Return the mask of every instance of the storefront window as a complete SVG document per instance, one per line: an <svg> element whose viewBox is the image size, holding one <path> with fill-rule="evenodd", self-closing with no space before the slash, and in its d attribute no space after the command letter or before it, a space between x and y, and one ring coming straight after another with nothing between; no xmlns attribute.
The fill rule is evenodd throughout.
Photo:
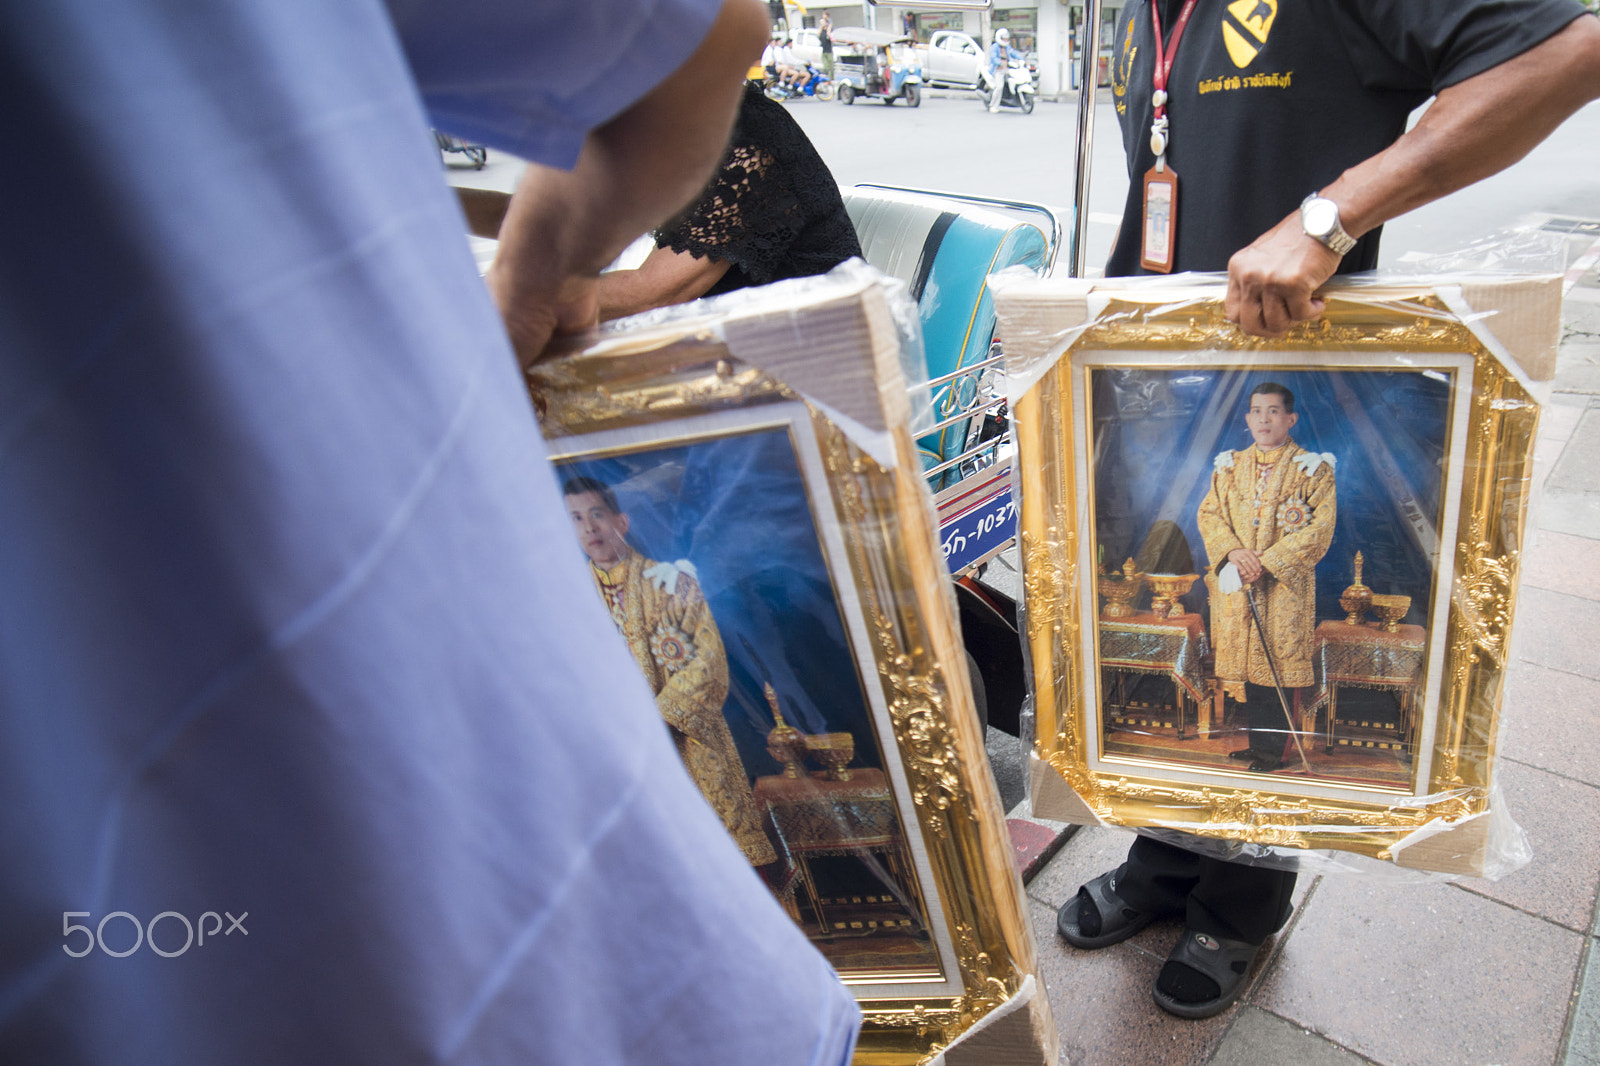
<svg viewBox="0 0 1600 1066"><path fill-rule="evenodd" d="M1011 38L1011 46L1019 51L1026 52L1037 50L1037 9L996 9L990 14L991 31L1004 27L1009 31Z"/></svg>
<svg viewBox="0 0 1600 1066"><path fill-rule="evenodd" d="M965 25L962 12L944 12L918 14L915 19L916 37L922 41L927 41L932 33L943 30L964 31Z"/></svg>

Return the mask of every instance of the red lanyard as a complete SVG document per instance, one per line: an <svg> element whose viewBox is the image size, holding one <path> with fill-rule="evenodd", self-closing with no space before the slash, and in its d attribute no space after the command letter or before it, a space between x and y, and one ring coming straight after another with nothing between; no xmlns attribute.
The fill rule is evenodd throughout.
<svg viewBox="0 0 1600 1066"><path fill-rule="evenodd" d="M1164 36L1159 13L1159 0L1149 0L1154 31L1155 63L1153 73L1153 86L1156 92L1154 115L1157 120L1165 116L1166 89L1178 47L1197 0L1186 0L1173 31L1169 48L1164 43Z"/></svg>

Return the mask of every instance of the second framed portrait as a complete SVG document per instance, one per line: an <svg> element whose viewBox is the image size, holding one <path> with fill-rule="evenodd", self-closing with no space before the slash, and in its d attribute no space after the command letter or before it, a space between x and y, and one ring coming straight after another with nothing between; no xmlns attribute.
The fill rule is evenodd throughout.
<svg viewBox="0 0 1600 1066"><path fill-rule="evenodd" d="M1325 317L1275 341L1244 337L1224 316L1220 286L1107 293L1051 357L1011 371L1026 382L1016 399L1027 609L1041 756L1070 789L1068 805L1085 819L1179 829L1249 844L1353 850L1423 868L1480 872L1489 850L1493 748L1529 493L1531 448L1538 412L1527 380L1449 292L1419 287L1331 294ZM1029 298L1015 293L1000 305L1014 314Z"/></svg>
<svg viewBox="0 0 1600 1066"><path fill-rule="evenodd" d="M1054 1062L1054 1025L1035 970L1033 941L974 702L930 497L911 433L910 402L901 367L907 352L882 278L857 271L749 292L650 322L623 323L528 371L528 379L579 549L587 556L594 588L648 684L687 772L757 876L853 991L864 1015L856 1062L981 1061L993 1051L1019 1062Z"/></svg>
<svg viewBox="0 0 1600 1066"><path fill-rule="evenodd" d="M651 687L687 768L750 862L841 975L859 984L941 983L955 968L948 941L940 944L937 896L926 893L930 872L910 848L906 826L915 822L898 759L887 759L882 738L894 735L849 570L846 546L835 521L819 522L807 486L827 483L808 415L802 404L783 404L680 421L670 439L623 429L559 441L555 458L564 497L597 587Z"/></svg>

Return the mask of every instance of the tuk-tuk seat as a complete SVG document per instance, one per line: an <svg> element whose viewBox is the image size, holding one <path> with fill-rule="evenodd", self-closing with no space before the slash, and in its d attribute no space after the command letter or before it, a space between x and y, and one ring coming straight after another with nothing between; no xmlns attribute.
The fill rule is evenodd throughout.
<svg viewBox="0 0 1600 1066"><path fill-rule="evenodd" d="M1044 274L1051 260L1051 243L1038 227L982 206L938 194L857 186L842 190L847 211L853 221L867 263L907 282L919 306L930 377L936 379L989 357L996 315L985 281L988 274L1019 264ZM959 423L919 441L926 468L958 456L966 440L966 425ZM956 390L947 385L934 393L941 420L954 412ZM938 478L936 488L956 478Z"/></svg>

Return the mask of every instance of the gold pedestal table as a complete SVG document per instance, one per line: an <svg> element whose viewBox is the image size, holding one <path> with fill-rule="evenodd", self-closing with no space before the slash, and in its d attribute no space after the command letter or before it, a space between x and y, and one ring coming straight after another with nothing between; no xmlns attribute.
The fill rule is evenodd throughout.
<svg viewBox="0 0 1600 1066"><path fill-rule="evenodd" d="M1316 695L1308 713L1312 720L1322 705L1327 707L1325 750L1331 753L1336 746L1387 751L1409 757L1413 751L1423 663L1426 652L1426 632L1423 626L1401 625L1392 633L1372 624L1353 625L1333 620L1321 622L1316 628ZM1340 719L1337 694L1342 686L1394 692L1399 707L1395 725L1380 722Z"/></svg>
<svg viewBox="0 0 1600 1066"><path fill-rule="evenodd" d="M1177 739L1185 739L1187 711L1193 706L1197 734L1210 731L1218 721L1203 663L1209 647L1203 620L1197 613L1168 617L1150 613L1140 613L1117 619L1102 618L1098 621L1100 661L1105 694L1103 705L1113 725L1128 728L1152 727L1158 729L1172 728L1159 718L1140 717L1140 709L1127 705L1126 674L1166 675L1173 681Z"/></svg>
<svg viewBox="0 0 1600 1066"><path fill-rule="evenodd" d="M812 873L809 860L822 856L868 856L871 852L882 855L887 869L900 891L908 891L912 883L906 864L906 854L887 781L881 769L851 768L849 781L832 780L827 771L816 771L793 778L779 775L757 778L753 789L758 808L766 813L780 851L798 866L802 889L824 935L833 933Z"/></svg>

